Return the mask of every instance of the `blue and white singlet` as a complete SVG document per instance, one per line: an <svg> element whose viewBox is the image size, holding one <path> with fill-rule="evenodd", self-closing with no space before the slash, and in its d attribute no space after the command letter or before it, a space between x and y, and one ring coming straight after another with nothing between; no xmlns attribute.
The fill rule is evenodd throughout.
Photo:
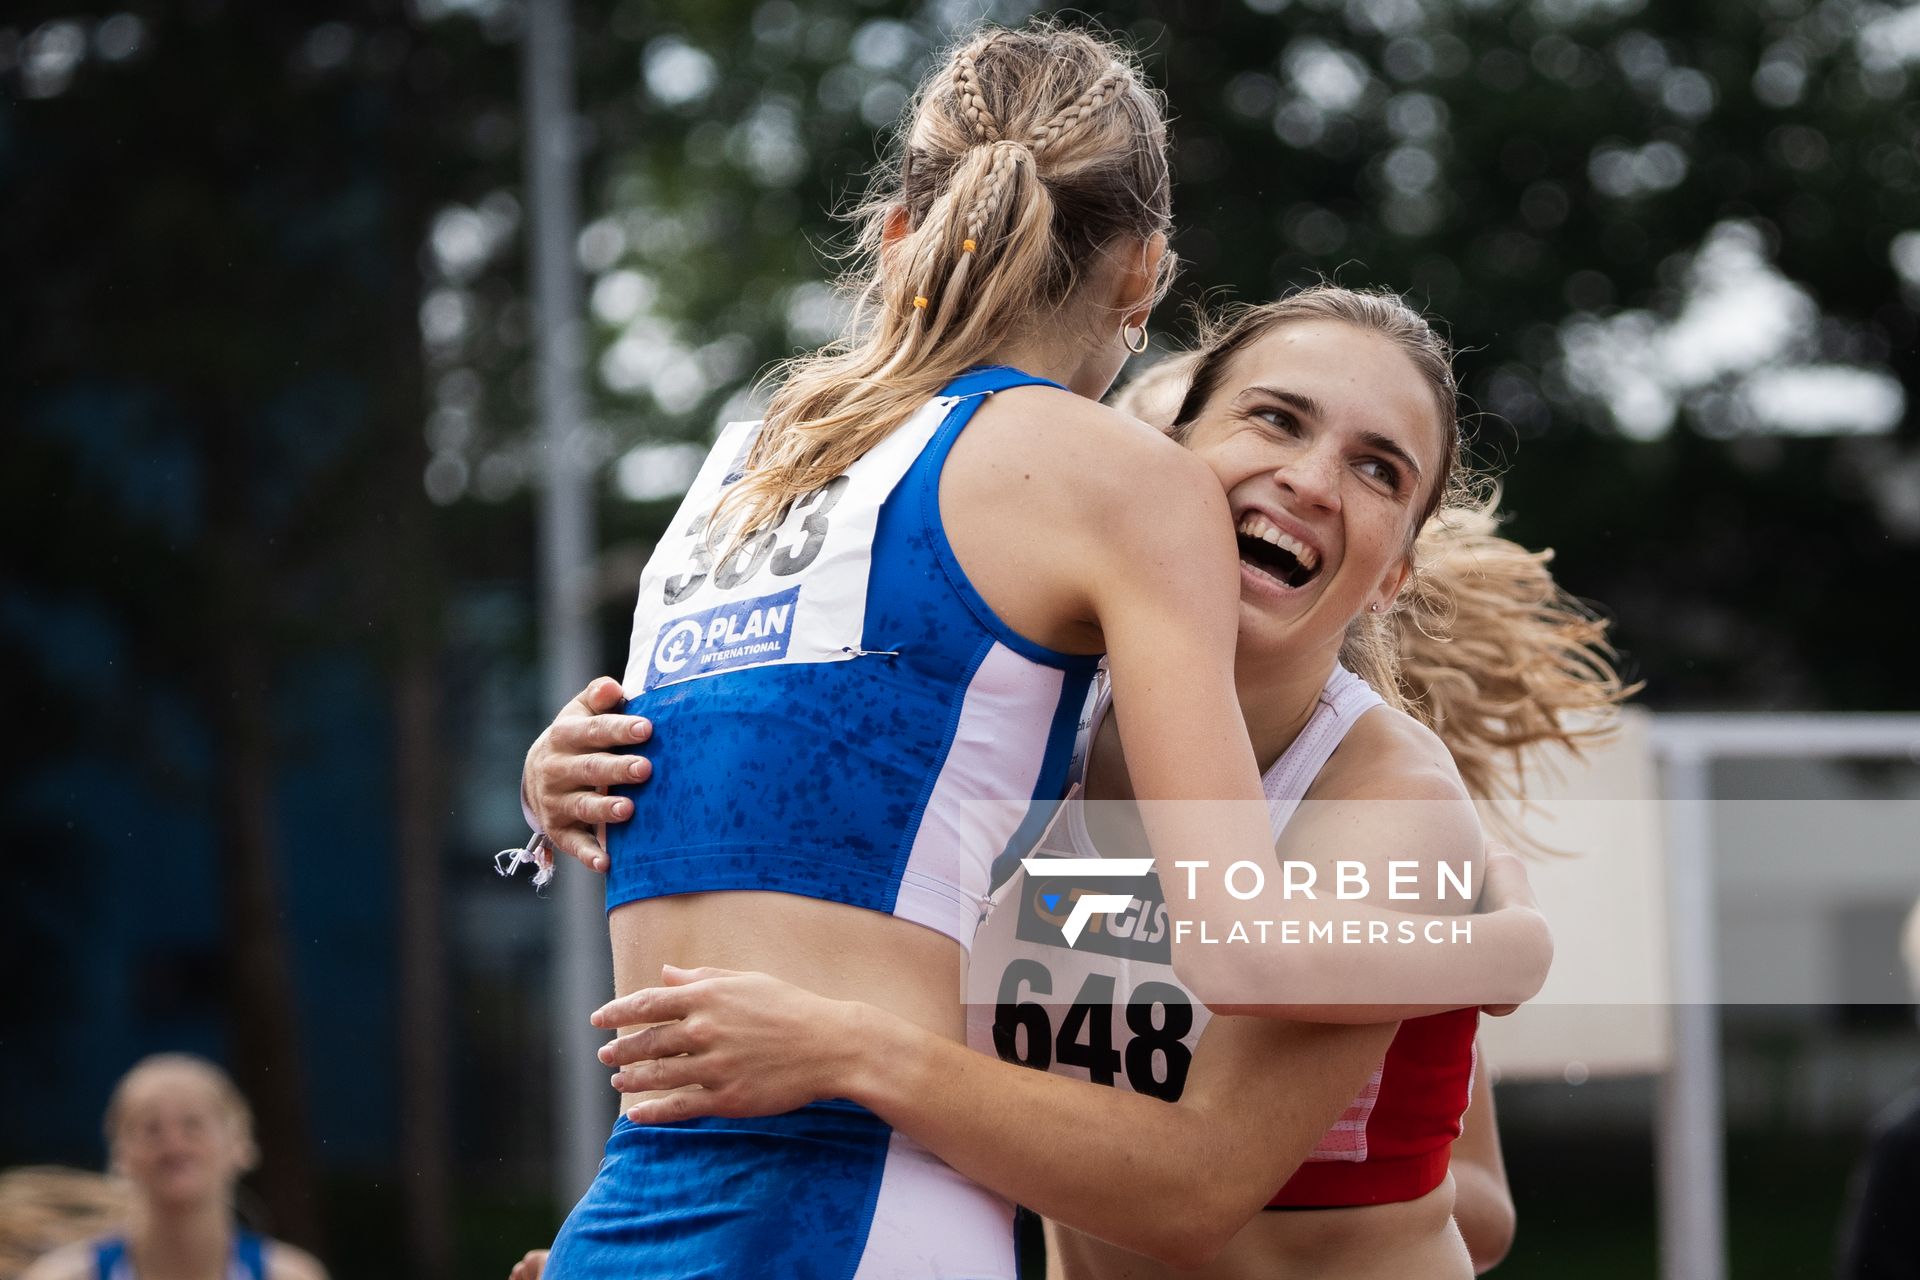
<svg viewBox="0 0 1920 1280"><path fill-rule="evenodd" d="M965 373L831 483L798 501L783 522L715 565L727 537L706 538L709 513L746 460L756 424L725 428L642 576L625 685L628 712L654 721L653 780L633 789L634 818L608 829L608 907L657 896L719 890L775 891L845 903L914 921L969 946L988 903L995 859L1031 845L1063 790L1080 711L1099 659L1049 650L1008 629L967 580L943 531L937 486L949 449L988 394L1014 386L1055 384L1008 368ZM550 1280L763 1275L818 1280L935 1276L995 1280L1015 1277L1012 1208L855 1104L833 1100L761 1120L704 1119L665 1127L617 1122L596 1180L561 1230L547 1264Z"/></svg>
<svg viewBox="0 0 1920 1280"><path fill-rule="evenodd" d="M649 897L713 890L774 890L864 907L923 924L968 946L990 896L993 861L1038 837L1028 815L1062 795L1077 722L1098 658L1056 652L1016 634L997 617L968 581L945 536L937 501L941 469L954 442L988 393L1046 381L1002 367L966 373L830 484L797 502L785 520L716 566L707 539L707 516L746 458L757 423L726 428L642 575L625 681L628 714L647 716L656 725L653 780L633 789L634 819L609 828L607 907Z"/></svg>
<svg viewBox="0 0 1920 1280"><path fill-rule="evenodd" d="M266 1280L265 1238L246 1231L238 1231L235 1236L233 1249L223 1280ZM139 1280L133 1268L127 1242L124 1238L116 1237L97 1242L93 1245L96 1280Z"/></svg>

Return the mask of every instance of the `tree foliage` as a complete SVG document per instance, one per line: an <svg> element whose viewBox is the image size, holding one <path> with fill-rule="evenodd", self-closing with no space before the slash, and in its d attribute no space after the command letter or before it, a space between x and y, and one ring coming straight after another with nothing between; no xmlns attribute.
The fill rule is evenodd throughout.
<svg viewBox="0 0 1920 1280"><path fill-rule="evenodd" d="M1920 536L1920 462L1911 415L1920 239L1898 240L1920 223L1920 110L1906 89L1920 43L1912 17L1850 0L1697 0L1654 6L1627 0L1203 0L1102 5L1093 19L1139 46L1174 108L1182 295L1258 299L1319 277L1404 290L1444 322L1455 338L1482 459L1503 473L1516 535L1558 549L1567 582L1610 608L1654 705L1876 708L1920 703L1892 632L1809 627L1808 618L1842 616L1915 570ZM717 418L752 412L748 375L832 333L842 316L825 287L844 237L830 214L859 189L912 86L943 44L982 15L983 4L633 3L593 16L580 80L592 175L582 246L597 342L593 378L609 455L671 439L702 441ZM445 367L502 369L491 320L519 305L500 277L479 267L468 334L437 351ZM463 455L516 457L523 377L487 408L457 408L496 427L470 434ZM613 528L644 539L662 511L621 501L613 491ZM494 491L526 466L496 460Z"/></svg>

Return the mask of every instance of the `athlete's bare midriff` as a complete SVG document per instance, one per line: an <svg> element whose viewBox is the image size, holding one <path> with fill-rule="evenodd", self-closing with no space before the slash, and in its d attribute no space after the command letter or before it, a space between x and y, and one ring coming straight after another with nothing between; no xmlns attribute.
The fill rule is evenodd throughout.
<svg viewBox="0 0 1920 1280"><path fill-rule="evenodd" d="M1048 1231L1067 1280L1160 1280L1178 1275L1186 1280L1378 1280L1471 1280L1474 1267L1452 1216L1455 1192L1451 1175L1441 1186L1418 1200L1395 1204L1325 1210L1263 1211L1238 1232L1212 1264L1194 1271L1178 1271L1066 1228L1051 1225ZM1179 1212L1177 1204L1158 1211Z"/></svg>
<svg viewBox="0 0 1920 1280"><path fill-rule="evenodd" d="M830 998L864 1002L886 1010L950 1040L964 1041L965 1021L960 999L963 953L959 943L931 929L872 910L784 893L728 891L669 896L626 903L609 913L616 996L659 985L662 964L691 968L706 966L766 973ZM622 1108L649 1095L625 1095Z"/></svg>

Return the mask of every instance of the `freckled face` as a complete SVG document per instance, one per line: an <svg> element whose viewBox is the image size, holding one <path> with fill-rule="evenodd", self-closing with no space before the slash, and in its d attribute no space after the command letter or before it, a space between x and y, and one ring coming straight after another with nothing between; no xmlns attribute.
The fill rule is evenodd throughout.
<svg viewBox="0 0 1920 1280"><path fill-rule="evenodd" d="M1406 353L1385 337L1338 321L1300 320L1281 324L1234 356L1216 392L1187 432L1186 444L1212 466L1230 500L1241 554L1241 647L1285 650L1289 655L1337 649L1350 622L1375 602L1385 607L1404 581L1414 521L1442 470L1445 432L1431 388Z"/></svg>

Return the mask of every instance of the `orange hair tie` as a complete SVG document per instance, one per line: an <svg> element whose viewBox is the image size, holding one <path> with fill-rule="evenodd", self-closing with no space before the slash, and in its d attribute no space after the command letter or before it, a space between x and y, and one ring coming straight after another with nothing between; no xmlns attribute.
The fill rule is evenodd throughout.
<svg viewBox="0 0 1920 1280"><path fill-rule="evenodd" d="M963 252L970 253L976 251L976 242L970 238L963 241Z"/></svg>
<svg viewBox="0 0 1920 1280"><path fill-rule="evenodd" d="M929 304L929 300L923 296L916 296L913 301L913 306L917 309L924 310Z"/></svg>

